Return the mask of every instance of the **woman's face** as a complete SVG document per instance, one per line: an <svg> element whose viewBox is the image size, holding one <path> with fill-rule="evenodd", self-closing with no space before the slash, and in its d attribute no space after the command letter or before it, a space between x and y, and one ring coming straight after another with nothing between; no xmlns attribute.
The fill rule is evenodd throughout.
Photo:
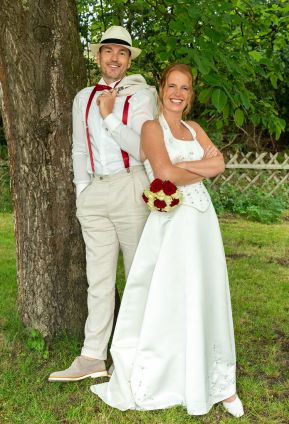
<svg viewBox="0 0 289 424"><path fill-rule="evenodd" d="M161 90L162 94L162 98L163 110L175 112L183 112L191 98L192 92L191 86L192 82L188 75L177 70L170 73L166 81L165 87Z"/></svg>

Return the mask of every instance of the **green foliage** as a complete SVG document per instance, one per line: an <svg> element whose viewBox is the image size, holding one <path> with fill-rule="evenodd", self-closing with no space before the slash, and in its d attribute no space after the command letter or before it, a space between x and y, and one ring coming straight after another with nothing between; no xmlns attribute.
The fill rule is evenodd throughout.
<svg viewBox="0 0 289 424"><path fill-rule="evenodd" d="M28 332L26 340L26 345L31 351L35 351L41 353L44 359L48 359L49 353L47 345L41 333L36 329L31 329L26 331Z"/></svg>
<svg viewBox="0 0 289 424"><path fill-rule="evenodd" d="M250 188L244 192L230 184L226 184L218 189L218 190L208 187L211 197L217 213L219 215L226 213L231 213L240 215L248 218L252 220L268 224L281 221L283 212L289 207L288 196L286 198L286 192L279 192L278 195L269 195L262 191L256 187Z"/></svg>
<svg viewBox="0 0 289 424"><path fill-rule="evenodd" d="M214 131L224 133L234 126L237 133L238 127L245 128L250 126L265 129L278 140L286 125L285 119L288 115L288 106L280 107L278 92L280 84L287 94L289 88L283 78L288 63L289 19L289 9L286 0L261 2L256 0L236 0L229 2L221 2L217 0L178 1L166 0L155 2L148 0L114 0L98 2L82 0L78 2L81 34L85 45L99 38L102 31L112 24L124 25L132 33L135 44L143 49L143 53L133 65L132 71L140 72L157 81L163 68L169 63L179 61L192 65L197 97L194 114Z"/></svg>

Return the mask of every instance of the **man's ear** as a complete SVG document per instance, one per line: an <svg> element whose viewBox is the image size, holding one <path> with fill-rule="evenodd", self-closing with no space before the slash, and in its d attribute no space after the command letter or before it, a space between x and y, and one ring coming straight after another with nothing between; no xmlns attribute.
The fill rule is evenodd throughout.
<svg viewBox="0 0 289 424"><path fill-rule="evenodd" d="M128 65L127 69L129 69L131 66L131 61L132 61L130 56L128 63Z"/></svg>
<svg viewBox="0 0 289 424"><path fill-rule="evenodd" d="M100 51L98 51L95 59L98 66L100 66Z"/></svg>

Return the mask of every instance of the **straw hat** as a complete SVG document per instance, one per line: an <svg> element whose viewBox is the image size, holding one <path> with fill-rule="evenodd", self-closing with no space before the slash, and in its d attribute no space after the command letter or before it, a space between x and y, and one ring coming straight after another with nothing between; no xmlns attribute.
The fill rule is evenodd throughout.
<svg viewBox="0 0 289 424"><path fill-rule="evenodd" d="M92 44L90 45L90 49L93 55L97 55L99 51L100 47L101 47L107 44L114 44L123 46L130 50L131 54L131 58L134 59L141 53L141 49L132 47L132 40L130 35L128 31L124 27L118 26L112 26L106 30L103 34L100 43Z"/></svg>

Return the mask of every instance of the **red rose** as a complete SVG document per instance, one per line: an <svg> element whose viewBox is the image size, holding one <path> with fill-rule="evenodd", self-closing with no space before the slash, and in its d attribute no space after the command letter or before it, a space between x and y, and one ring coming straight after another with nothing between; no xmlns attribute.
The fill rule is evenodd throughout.
<svg viewBox="0 0 289 424"><path fill-rule="evenodd" d="M162 200L156 199L154 202L154 206L159 209L164 209L166 206L166 202Z"/></svg>
<svg viewBox="0 0 289 424"><path fill-rule="evenodd" d="M177 189L177 187L170 181L164 181L163 184L163 190L166 195L171 195L175 193L176 193Z"/></svg>
<svg viewBox="0 0 289 424"><path fill-rule="evenodd" d="M170 204L171 207L176 206L178 203L179 205L179 199L173 199L171 203Z"/></svg>
<svg viewBox="0 0 289 424"><path fill-rule="evenodd" d="M161 190L162 190L163 183L161 179L159 179L157 178L153 180L150 185L150 190L155 193L156 193Z"/></svg>
<svg viewBox="0 0 289 424"><path fill-rule="evenodd" d="M144 195L146 194L142 194L142 197L145 203L148 203L148 198Z"/></svg>

